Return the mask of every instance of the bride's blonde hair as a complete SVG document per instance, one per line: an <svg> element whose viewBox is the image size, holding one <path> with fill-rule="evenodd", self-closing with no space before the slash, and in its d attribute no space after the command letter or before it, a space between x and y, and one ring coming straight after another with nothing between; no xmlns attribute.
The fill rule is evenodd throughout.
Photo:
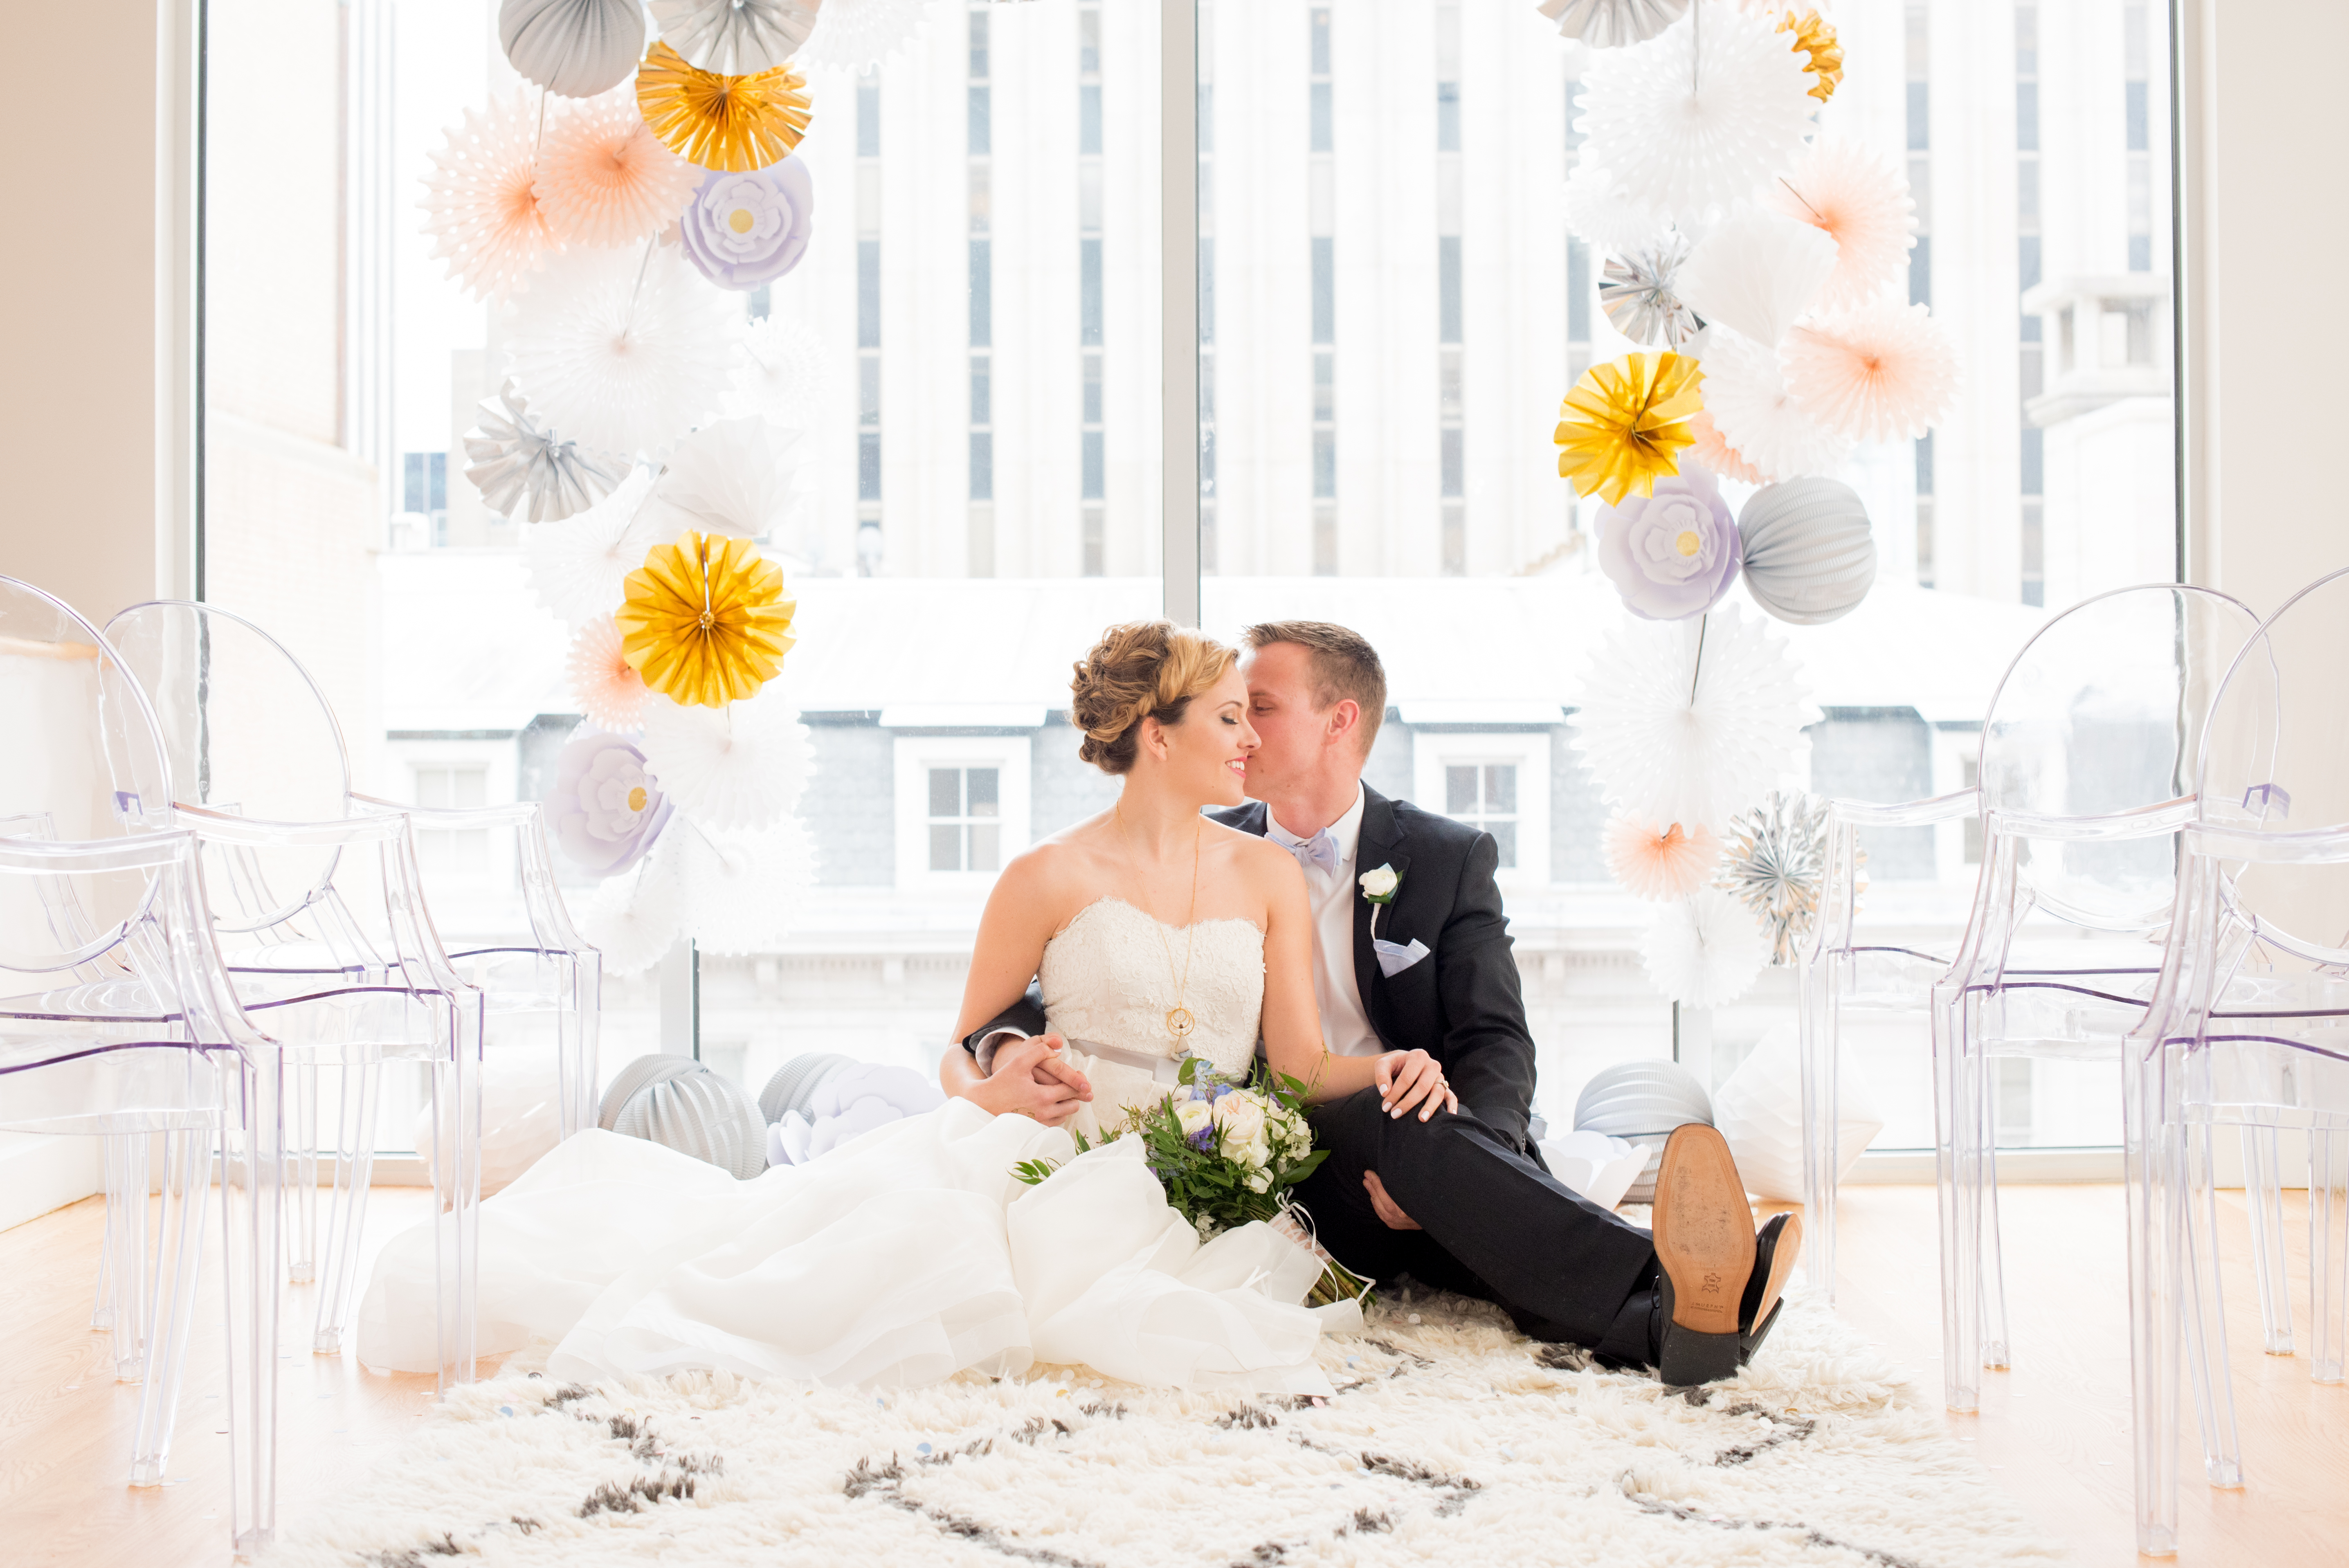
<svg viewBox="0 0 2349 1568"><path fill-rule="evenodd" d="M1197 631L1160 620L1110 626L1085 659L1072 666L1071 722L1085 733L1079 757L1114 776L1130 771L1135 758L1141 723L1150 717L1168 726L1179 723L1192 700L1213 687L1236 665L1238 651Z"/></svg>

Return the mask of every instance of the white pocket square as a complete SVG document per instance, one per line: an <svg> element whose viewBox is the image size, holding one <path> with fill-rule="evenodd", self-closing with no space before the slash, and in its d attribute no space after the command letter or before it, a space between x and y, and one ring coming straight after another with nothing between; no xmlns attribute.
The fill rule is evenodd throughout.
<svg viewBox="0 0 2349 1568"><path fill-rule="evenodd" d="M1421 941L1414 939L1406 946L1381 939L1373 939L1372 945L1383 976L1391 977L1413 965L1428 955L1431 950Z"/></svg>

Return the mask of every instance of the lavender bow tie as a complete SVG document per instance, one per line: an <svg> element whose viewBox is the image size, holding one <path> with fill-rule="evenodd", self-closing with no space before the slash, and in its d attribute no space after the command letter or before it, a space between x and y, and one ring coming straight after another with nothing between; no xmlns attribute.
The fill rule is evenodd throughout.
<svg viewBox="0 0 2349 1568"><path fill-rule="evenodd" d="M1317 867L1324 872L1333 873L1337 871L1340 860L1339 849L1333 834L1326 827L1309 840L1283 844L1298 861L1301 868L1310 870Z"/></svg>

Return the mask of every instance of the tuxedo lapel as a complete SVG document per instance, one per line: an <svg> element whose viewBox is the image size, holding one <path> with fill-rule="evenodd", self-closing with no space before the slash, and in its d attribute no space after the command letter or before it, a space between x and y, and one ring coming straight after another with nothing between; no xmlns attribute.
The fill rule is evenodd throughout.
<svg viewBox="0 0 2349 1568"><path fill-rule="evenodd" d="M1386 997L1385 978L1373 950L1372 915L1377 907L1360 894L1359 876L1385 864L1401 878L1406 872L1410 858L1401 848L1407 835L1398 823L1392 801L1364 784L1364 808L1355 857L1356 886L1353 892L1353 945L1357 986L1372 1026L1382 1041L1392 1043L1396 1037Z"/></svg>

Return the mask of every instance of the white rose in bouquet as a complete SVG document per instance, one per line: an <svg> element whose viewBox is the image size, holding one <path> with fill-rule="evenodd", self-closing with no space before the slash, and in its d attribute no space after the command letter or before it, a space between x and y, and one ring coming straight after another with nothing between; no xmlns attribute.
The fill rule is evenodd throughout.
<svg viewBox="0 0 2349 1568"><path fill-rule="evenodd" d="M1185 1139L1195 1138L1204 1130L1212 1124L1213 1111L1206 1100L1193 1099L1177 1102L1174 1107L1174 1113Z"/></svg>
<svg viewBox="0 0 2349 1568"><path fill-rule="evenodd" d="M1266 1109L1263 1100L1251 1091L1235 1090L1216 1102L1214 1113L1224 1156L1248 1166L1260 1167L1268 1162Z"/></svg>

